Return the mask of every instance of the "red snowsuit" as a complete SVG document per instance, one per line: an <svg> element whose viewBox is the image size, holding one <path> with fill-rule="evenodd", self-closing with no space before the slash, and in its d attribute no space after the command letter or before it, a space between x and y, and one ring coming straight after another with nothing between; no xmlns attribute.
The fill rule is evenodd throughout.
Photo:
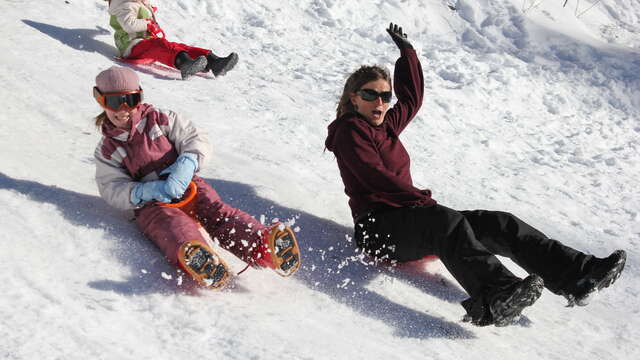
<svg viewBox="0 0 640 360"><path fill-rule="evenodd" d="M170 42L163 38L148 38L150 39L145 39L136 44L131 50L131 52L127 59L137 60L138 59L148 59L160 62L165 65L175 68L175 59L177 54L184 51L187 52L190 57L194 59L200 56L205 56L212 51L210 50L194 47L180 43Z"/></svg>
<svg viewBox="0 0 640 360"><path fill-rule="evenodd" d="M254 264L258 253L257 246L261 243L262 235L268 232L268 228L246 213L223 202L217 192L200 177L194 176L198 191L196 197L196 215L200 222L211 238L218 242L222 248L226 249L247 263ZM206 243L193 219L187 215L180 209L149 204L140 209L135 210L137 224L146 236L152 240L162 251L171 263L177 264L177 256L180 245L186 242Z"/></svg>

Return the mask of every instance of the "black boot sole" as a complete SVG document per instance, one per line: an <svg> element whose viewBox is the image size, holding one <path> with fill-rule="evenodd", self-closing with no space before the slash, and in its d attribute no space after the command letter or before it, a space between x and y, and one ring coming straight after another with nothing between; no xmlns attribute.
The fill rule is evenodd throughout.
<svg viewBox="0 0 640 360"><path fill-rule="evenodd" d="M520 282L510 296L506 299L502 301L498 301L492 305L491 311L494 325L500 327L510 325L517 321L520 316L523 309L534 304L541 295L544 287L543 279L537 275L532 274Z"/></svg>

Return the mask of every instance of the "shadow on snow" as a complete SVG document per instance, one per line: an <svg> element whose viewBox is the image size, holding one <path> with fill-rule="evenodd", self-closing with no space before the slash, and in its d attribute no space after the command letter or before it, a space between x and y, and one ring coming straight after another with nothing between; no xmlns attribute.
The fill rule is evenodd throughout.
<svg viewBox="0 0 640 360"><path fill-rule="evenodd" d="M113 46L101 41L95 39L96 36L112 34L110 30L99 26L94 29L69 29L30 20L23 19L22 22L48 36L74 49L99 54L114 62L121 66L125 66L137 71L147 74L159 79L168 80L175 80L180 79L180 73L176 70L156 63L150 64L138 65L121 62L117 62L116 57L119 56L118 50Z"/></svg>
<svg viewBox="0 0 640 360"><path fill-rule="evenodd" d="M34 181L14 179L0 172L0 188L17 192L22 194L37 202L46 203L56 206L64 218L71 224L101 230L106 233L105 237L110 237L114 239L112 252L118 260L132 269L132 273L140 274L133 281L119 282L108 280L92 282L88 285L96 289L113 291L123 294L129 295L149 293L167 293L173 291L166 280L159 277L152 277L153 274L168 273L175 271L162 257L160 253L151 242L145 240L134 224L126 218L125 213L111 207L99 197L80 193L60 188L54 185L45 185ZM147 269L148 275L141 274L140 269Z"/></svg>
<svg viewBox="0 0 640 360"><path fill-rule="evenodd" d="M352 229L298 210L283 207L268 199L260 198L249 185L235 182L207 179L209 183L218 191L226 202L256 216L264 215L268 218L279 217L282 221L295 218L295 225L301 229L297 234L302 249L303 265L293 278L293 281L300 281L313 290L322 292L366 316L383 321L396 330L396 336L416 338L473 338L474 334L458 324L434 315L426 314L426 310L418 311L394 302L366 288L371 281L380 274L407 282L428 294L456 304L467 296L457 286L438 276L424 273L416 263L394 268L370 265L358 257L348 235ZM121 262L131 268L132 277L124 281L103 280L90 282L89 286L98 290L113 291L127 296L154 293L192 292L191 284L181 287L156 275L164 272L175 276L176 270L166 262L152 243L146 240L133 224L121 212L110 207L101 198L27 180L17 180L0 173L0 188L24 194L32 200L54 205L71 224L103 230L115 240L113 254ZM146 269L148 274L142 274L140 269Z"/></svg>

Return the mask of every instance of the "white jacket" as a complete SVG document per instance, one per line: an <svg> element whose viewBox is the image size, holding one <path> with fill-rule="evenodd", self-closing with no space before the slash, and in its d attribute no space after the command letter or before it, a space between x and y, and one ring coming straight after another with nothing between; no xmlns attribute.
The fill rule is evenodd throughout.
<svg viewBox="0 0 640 360"><path fill-rule="evenodd" d="M111 0L108 11L111 16L110 21L110 25L114 28L115 32L114 37L116 46L120 52L122 57L127 57L131 53L131 49L139 42L150 36L147 32L148 19L155 21L155 18L151 4L145 0Z"/></svg>
<svg viewBox="0 0 640 360"><path fill-rule="evenodd" d="M210 153L211 147L209 141L188 121L179 117L176 113L166 110L159 110L148 104L143 104L132 117L132 129L127 131L116 128L108 121L102 127L103 137L96 148L94 156L96 160L96 180L101 197L112 206L124 210L131 210L135 208L130 199L131 191L138 182L157 180L161 171L173 164L179 155L186 152L196 154L198 158L199 168L204 164Z"/></svg>

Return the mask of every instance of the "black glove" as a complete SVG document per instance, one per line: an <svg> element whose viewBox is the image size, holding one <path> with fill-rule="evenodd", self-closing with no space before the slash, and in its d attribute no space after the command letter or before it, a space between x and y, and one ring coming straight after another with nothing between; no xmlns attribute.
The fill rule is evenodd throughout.
<svg viewBox="0 0 640 360"><path fill-rule="evenodd" d="M389 27L387 30L392 39L400 50L405 49L413 49L413 47L407 39L407 35L402 32L402 28L397 25L390 23Z"/></svg>

